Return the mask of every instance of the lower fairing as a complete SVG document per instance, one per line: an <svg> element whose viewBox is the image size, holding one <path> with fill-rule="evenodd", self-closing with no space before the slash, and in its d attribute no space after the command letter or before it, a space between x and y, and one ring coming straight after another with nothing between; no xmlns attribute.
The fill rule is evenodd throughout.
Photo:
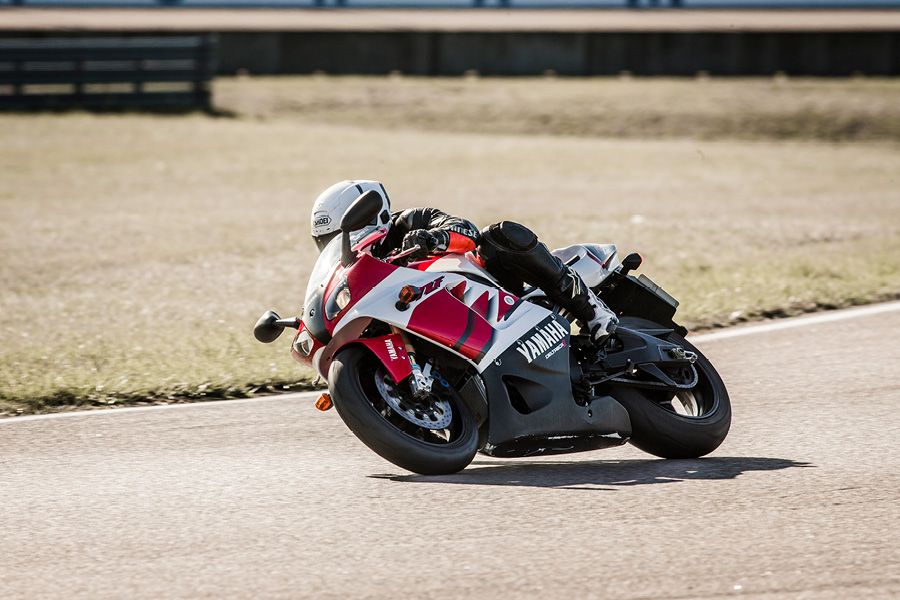
<svg viewBox="0 0 900 600"><path fill-rule="evenodd" d="M564 436L527 436L508 441L496 446L487 443L480 451L484 454L499 458L515 458L576 453L620 446L627 443L628 439L615 432L608 434L588 434Z"/></svg>
<svg viewBox="0 0 900 600"><path fill-rule="evenodd" d="M527 333L518 342L499 355L483 373L488 401L489 425L482 451L493 456L511 457L583 451L619 445L627 441L631 434L631 423L626 409L610 396L595 397L585 405L577 404L573 396L570 369L570 337L567 333L535 354L528 344L529 339L550 341L545 332L567 330L567 321L552 313L532 329L531 337Z"/></svg>

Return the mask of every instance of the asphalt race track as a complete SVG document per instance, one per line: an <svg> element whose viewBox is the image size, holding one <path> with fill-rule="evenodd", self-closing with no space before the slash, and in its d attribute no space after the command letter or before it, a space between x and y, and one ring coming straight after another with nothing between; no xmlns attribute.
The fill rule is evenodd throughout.
<svg viewBox="0 0 900 600"><path fill-rule="evenodd" d="M710 458L686 461L661 461L630 447L547 459L503 461L480 457L461 475L433 478L405 474L367 450L343 426L335 412L318 413L307 395L183 406L0 421L0 598L46 598L549 597L754 597L829 598L900 597L900 309L896 303L879 312L863 310L754 329L702 337L698 343L720 369L733 396L734 420L730 437Z"/></svg>

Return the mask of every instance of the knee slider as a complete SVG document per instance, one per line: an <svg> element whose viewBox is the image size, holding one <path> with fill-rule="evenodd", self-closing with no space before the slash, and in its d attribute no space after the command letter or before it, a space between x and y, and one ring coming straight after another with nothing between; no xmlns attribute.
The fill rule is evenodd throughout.
<svg viewBox="0 0 900 600"><path fill-rule="evenodd" d="M516 252L525 252L534 248L538 244L537 236L528 228L518 223L509 221L503 221L488 227L481 235L489 240L489 241L503 249Z"/></svg>

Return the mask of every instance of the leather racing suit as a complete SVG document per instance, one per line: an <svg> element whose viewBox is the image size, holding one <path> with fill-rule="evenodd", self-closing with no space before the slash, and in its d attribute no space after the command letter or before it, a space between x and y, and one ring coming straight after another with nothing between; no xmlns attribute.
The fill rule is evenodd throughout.
<svg viewBox="0 0 900 600"><path fill-rule="evenodd" d="M375 251L383 256L394 249L421 246L420 256L435 253L464 253L473 251L487 270L505 289L520 296L526 284L538 287L554 302L585 324L593 340L600 341L615 330L617 319L614 313L585 285L580 276L552 254L530 229L518 223L505 221L491 225L480 232L472 222L446 213L436 208L422 207L392 213L390 231Z"/></svg>

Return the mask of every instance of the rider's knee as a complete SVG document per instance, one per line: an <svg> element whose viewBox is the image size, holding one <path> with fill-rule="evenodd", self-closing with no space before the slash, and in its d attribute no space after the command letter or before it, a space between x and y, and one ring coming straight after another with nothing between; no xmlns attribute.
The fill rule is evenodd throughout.
<svg viewBox="0 0 900 600"><path fill-rule="evenodd" d="M533 249L538 243L537 235L528 228L518 223L510 221L503 221L489 226L481 231L482 244L487 243L501 251L526 252Z"/></svg>

